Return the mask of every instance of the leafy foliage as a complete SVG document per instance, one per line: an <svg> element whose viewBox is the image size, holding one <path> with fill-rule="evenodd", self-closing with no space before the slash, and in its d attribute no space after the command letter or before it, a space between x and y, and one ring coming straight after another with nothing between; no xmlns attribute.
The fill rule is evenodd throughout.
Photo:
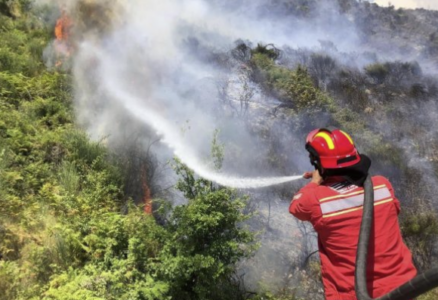
<svg viewBox="0 0 438 300"><path fill-rule="evenodd" d="M305 109L314 112L320 111L329 104L329 99L315 87L305 68L299 67L294 71L276 65L273 60L271 55L264 53L271 50L262 51L255 49L252 59L252 62L259 72L260 79L267 88L274 90L280 99L284 99L286 101L291 101L294 107L299 111Z"/></svg>
<svg viewBox="0 0 438 300"><path fill-rule="evenodd" d="M238 284L233 279L236 263L241 259L250 255L256 246L253 242L254 237L252 233L240 225L250 217L242 212L245 207L246 198L239 198L233 190L217 187L212 183L203 179L196 179L194 173L178 160L176 158L174 166L176 172L180 177L177 187L189 201L187 205L179 206L175 208L169 222L169 230L171 237L164 247L161 256L161 264L158 268L158 273L168 281L178 283L172 287L171 294L177 299L242 299ZM216 166L220 165L222 157L222 152L214 139L212 151L216 154ZM212 280L215 284L211 284Z"/></svg>
<svg viewBox="0 0 438 300"><path fill-rule="evenodd" d="M433 252L435 247L435 241L438 234L438 217L436 213L433 209L426 209L417 203L416 209L410 209L408 213L404 215L401 226L407 243L412 250L417 267L421 270L427 270L429 267L428 263L433 256Z"/></svg>
<svg viewBox="0 0 438 300"><path fill-rule="evenodd" d="M40 57L49 37L45 28L30 15L28 20L0 15L2 26L0 33L0 127L0 287L3 299L200 299L214 295L221 299L242 296L239 286L233 278L236 262L250 254L253 247L246 245L252 241L252 234L240 225L248 218L243 213L244 200L231 190L216 187L210 182L195 178L194 174L181 164L176 167L182 178L178 186L190 202L171 211L165 226L158 225L154 218L131 204L125 197L122 176L126 173L117 156L109 151L101 142L92 142L85 133L74 127L71 103L71 77L67 74L45 71ZM212 150L215 166L220 169L224 152L215 137ZM0 8L10 8L11 2L0 2ZM122 207L126 213L121 215Z"/></svg>

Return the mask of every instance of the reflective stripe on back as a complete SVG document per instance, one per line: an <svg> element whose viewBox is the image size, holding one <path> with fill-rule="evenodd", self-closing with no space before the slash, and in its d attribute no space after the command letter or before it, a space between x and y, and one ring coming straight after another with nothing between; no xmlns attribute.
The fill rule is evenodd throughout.
<svg viewBox="0 0 438 300"><path fill-rule="evenodd" d="M322 202L338 198L344 198L353 195L355 195L363 193L363 189L362 191L359 191L345 194L341 194L333 196L323 198L318 201L321 202ZM374 186L374 190L376 190L380 188L385 187L385 185L380 185L378 186Z"/></svg>
<svg viewBox="0 0 438 300"><path fill-rule="evenodd" d="M362 209L363 205L364 197L364 191L362 191L351 193L347 195L342 195L334 196L319 200L324 202L320 204L320 205L323 216L323 218L343 214L361 209ZM375 187L374 192L374 205L378 205L392 201L391 194L388 188L384 185Z"/></svg>

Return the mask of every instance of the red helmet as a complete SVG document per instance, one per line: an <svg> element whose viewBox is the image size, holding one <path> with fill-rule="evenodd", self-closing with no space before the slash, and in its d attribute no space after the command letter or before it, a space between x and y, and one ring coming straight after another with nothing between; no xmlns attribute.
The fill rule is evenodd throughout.
<svg viewBox="0 0 438 300"><path fill-rule="evenodd" d="M347 133L337 129L331 131L327 129L322 128L320 129L315 129L309 133L306 139L306 149L310 152L313 164L317 167L322 167L325 169L335 169L348 167L356 164L360 161L360 157L352 139Z"/></svg>

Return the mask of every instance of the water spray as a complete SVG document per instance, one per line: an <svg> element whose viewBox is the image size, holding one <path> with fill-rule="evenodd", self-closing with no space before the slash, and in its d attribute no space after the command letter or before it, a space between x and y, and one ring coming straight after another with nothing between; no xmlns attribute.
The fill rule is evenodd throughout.
<svg viewBox="0 0 438 300"><path fill-rule="evenodd" d="M303 175L276 177L266 177L244 178L219 173L209 168L202 163L195 154L184 142L176 129L165 119L159 115L141 105L140 99L126 92L122 89L117 87L117 84L108 84L106 88L111 95L118 101L124 104L125 109L139 120L144 123L152 127L161 138L161 141L169 147L179 159L198 175L206 179L217 183L221 185L233 188L260 188L284 183L304 178Z"/></svg>

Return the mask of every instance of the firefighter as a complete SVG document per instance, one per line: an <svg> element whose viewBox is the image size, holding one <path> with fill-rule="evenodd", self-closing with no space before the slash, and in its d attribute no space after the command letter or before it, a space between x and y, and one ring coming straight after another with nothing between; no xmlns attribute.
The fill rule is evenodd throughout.
<svg viewBox="0 0 438 300"><path fill-rule="evenodd" d="M355 263L364 196L363 184L368 174L371 162L367 156L359 154L350 136L341 130L316 129L309 133L306 140L306 149L309 153L311 164L315 167L315 171L305 173L304 177L312 180L293 197L289 209L290 213L300 220L311 222L318 235L318 242L321 265L321 270L326 300L356 300L354 283ZM395 195L391 184L384 176L373 176L372 180L374 188L374 223L371 233L367 269L367 285L370 295L374 298L384 295L404 283L416 276L416 270L412 261L412 255L402 239L397 216L400 212L400 204Z"/></svg>

